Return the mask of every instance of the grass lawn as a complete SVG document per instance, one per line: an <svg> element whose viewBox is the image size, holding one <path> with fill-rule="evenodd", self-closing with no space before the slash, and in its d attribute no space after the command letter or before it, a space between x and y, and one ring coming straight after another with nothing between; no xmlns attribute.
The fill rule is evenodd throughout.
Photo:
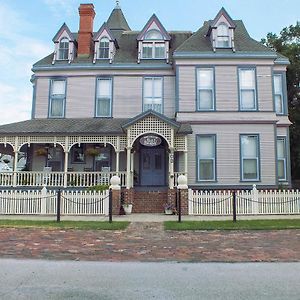
<svg viewBox="0 0 300 300"><path fill-rule="evenodd" d="M113 221L111 224L107 221L62 221L58 223L55 221L30 220L29 220L0 220L0 228L6 227L15 228L36 228L57 229L55 228L62 229L68 229L91 230L121 230L126 229L130 222L122 221L117 221L119 222Z"/></svg>
<svg viewBox="0 0 300 300"><path fill-rule="evenodd" d="M281 219L279 220L238 220L235 224L232 220L220 221L183 221L179 223L175 221L164 221L165 230L271 230L294 229L300 229L300 219Z"/></svg>

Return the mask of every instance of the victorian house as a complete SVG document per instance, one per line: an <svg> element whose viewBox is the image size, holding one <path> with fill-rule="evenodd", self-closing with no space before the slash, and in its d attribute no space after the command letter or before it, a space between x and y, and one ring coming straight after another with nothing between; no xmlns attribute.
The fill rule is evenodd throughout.
<svg viewBox="0 0 300 300"><path fill-rule="evenodd" d="M132 31L119 5L114 8L107 21L99 28L93 28L95 13L93 4L81 4L79 8L80 23L78 32L74 32L64 23L53 38L53 52L33 65L33 91L32 114L31 120L0 126L0 153L12 153L15 158L15 172L19 152L27 152L27 169L19 172L0 173L0 185L27 186L38 186L43 184L41 174L48 172L47 185L66 187L81 187L106 183L111 176L117 174L121 177L121 185L138 202L141 197L147 198L145 192L152 191L171 194L179 174L187 174L188 186L201 189L248 188L255 184L259 187L274 187L290 184L289 131L286 84L286 68L289 60L251 38L241 20L233 20L223 7L212 20L206 21L196 32L167 30L154 13L139 31Z"/></svg>

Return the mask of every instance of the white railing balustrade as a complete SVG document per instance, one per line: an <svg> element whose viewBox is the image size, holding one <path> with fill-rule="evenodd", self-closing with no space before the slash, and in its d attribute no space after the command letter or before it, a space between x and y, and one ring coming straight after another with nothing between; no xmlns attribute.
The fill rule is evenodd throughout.
<svg viewBox="0 0 300 300"><path fill-rule="evenodd" d="M109 185L110 179L112 176L117 175L121 178L121 186L124 187L126 186L126 172L67 172L66 177L67 181L65 186L65 172L47 172L39 171L41 172L33 171L28 172L26 171L22 171L20 172L0 172L0 186L22 186L37 187L46 185L48 187L88 187L96 185L104 184ZM14 182L14 173L16 176L16 182Z"/></svg>
<svg viewBox="0 0 300 300"><path fill-rule="evenodd" d="M0 214L7 215L5 214L14 215L55 215L57 212L57 191L52 191L30 190L26 191L20 190L10 190L8 191L0 191ZM108 215L109 191L106 190L102 192L90 191L61 191L61 215Z"/></svg>

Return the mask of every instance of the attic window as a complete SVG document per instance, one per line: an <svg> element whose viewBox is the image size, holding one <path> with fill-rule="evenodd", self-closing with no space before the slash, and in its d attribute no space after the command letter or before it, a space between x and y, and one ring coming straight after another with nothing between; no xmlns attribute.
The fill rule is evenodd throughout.
<svg viewBox="0 0 300 300"><path fill-rule="evenodd" d="M107 37L103 37L100 41L99 46L99 58L102 59L108 59L109 57L109 39Z"/></svg>
<svg viewBox="0 0 300 300"><path fill-rule="evenodd" d="M145 38L142 44L142 58L145 59L165 59L166 57L166 53L165 48L166 50L166 44L161 33L159 31L155 30L150 30L150 31L146 33Z"/></svg>
<svg viewBox="0 0 300 300"><path fill-rule="evenodd" d="M230 47L229 30L228 26L224 23L222 23L218 25L217 30L217 47L220 48L228 48Z"/></svg>
<svg viewBox="0 0 300 300"><path fill-rule="evenodd" d="M68 60L69 56L69 40L66 38L62 38L59 43L59 49L58 54L59 52L58 59L61 60Z"/></svg>

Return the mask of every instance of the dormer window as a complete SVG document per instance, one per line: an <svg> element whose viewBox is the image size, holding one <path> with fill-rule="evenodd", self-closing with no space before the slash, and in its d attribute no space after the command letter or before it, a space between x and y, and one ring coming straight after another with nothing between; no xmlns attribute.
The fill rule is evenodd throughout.
<svg viewBox="0 0 300 300"><path fill-rule="evenodd" d="M228 24L222 23L218 25L217 30L217 45L215 45L219 48L228 48L230 47L229 36L229 29L227 25Z"/></svg>
<svg viewBox="0 0 300 300"><path fill-rule="evenodd" d="M62 38L59 43L58 59L61 60L68 60L69 56L69 40L66 38Z"/></svg>
<svg viewBox="0 0 300 300"><path fill-rule="evenodd" d="M109 57L109 39L106 37L102 37L104 38L101 38L99 45L99 57L97 58L102 59L108 59Z"/></svg>
<svg viewBox="0 0 300 300"><path fill-rule="evenodd" d="M165 42L162 35L161 34L158 30L150 30L150 31L146 33L145 38L142 44L142 58L147 59L163 59L166 57L165 50Z"/></svg>

